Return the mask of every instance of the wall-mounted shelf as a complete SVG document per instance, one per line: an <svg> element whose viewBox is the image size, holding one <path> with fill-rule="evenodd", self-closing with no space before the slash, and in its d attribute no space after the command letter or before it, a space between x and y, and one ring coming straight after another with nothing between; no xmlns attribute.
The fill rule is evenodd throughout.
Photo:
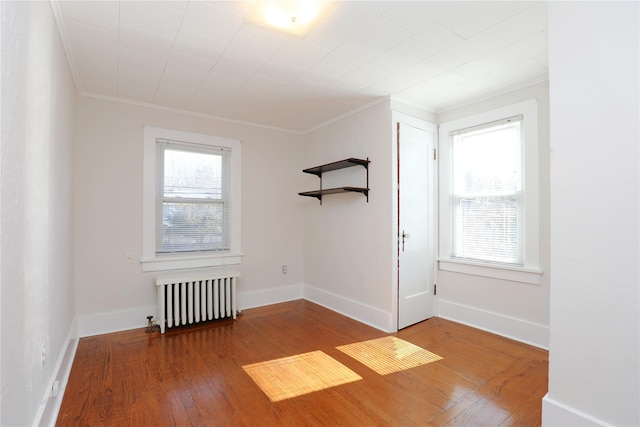
<svg viewBox="0 0 640 427"><path fill-rule="evenodd" d="M368 167L370 162L368 158L366 160L354 158L350 158L338 161L302 170L303 172L315 175L320 178L320 189L318 190L303 192L299 193L300 196L314 197L318 199L321 205L323 195L353 192L360 193L366 196L368 202L369 185L368 172ZM322 188L322 174L328 172L356 166L363 166L366 171L366 177L367 187L356 187L348 186L335 188L325 189Z"/></svg>

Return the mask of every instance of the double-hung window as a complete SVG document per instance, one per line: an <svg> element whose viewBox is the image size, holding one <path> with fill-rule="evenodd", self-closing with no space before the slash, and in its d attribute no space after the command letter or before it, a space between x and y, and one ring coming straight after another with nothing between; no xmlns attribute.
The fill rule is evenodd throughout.
<svg viewBox="0 0 640 427"><path fill-rule="evenodd" d="M143 271L153 271L218 266L240 263L242 254L240 247L241 201L241 141L226 138L154 127L144 127L143 205L143 254L142 261Z"/></svg>
<svg viewBox="0 0 640 427"><path fill-rule="evenodd" d="M189 144L174 141L162 140L157 143L158 159L158 186L156 220L156 254L183 253L193 253L229 250L229 178L228 174L229 162L229 151L223 148Z"/></svg>
<svg viewBox="0 0 640 427"><path fill-rule="evenodd" d="M502 263L521 266L523 262L522 218L523 196L521 115L468 129L455 131L451 136L453 147L453 201L452 205L453 237L452 257L462 259Z"/></svg>
<svg viewBox="0 0 640 427"><path fill-rule="evenodd" d="M540 283L539 258L539 198L537 101L532 100L440 124L439 134L440 156L440 184L439 267L444 270L530 283Z"/></svg>

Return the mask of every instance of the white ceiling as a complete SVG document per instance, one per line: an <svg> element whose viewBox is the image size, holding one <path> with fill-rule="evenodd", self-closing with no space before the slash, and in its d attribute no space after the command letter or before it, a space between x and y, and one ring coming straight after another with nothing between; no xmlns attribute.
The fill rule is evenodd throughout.
<svg viewBox="0 0 640 427"><path fill-rule="evenodd" d="M79 92L157 105L297 132L304 132L341 115L387 96L436 113L472 101L548 79L546 4L538 1L468 2L446 1L336 1L330 12L302 38L251 25L245 18L253 2L243 1L52 1Z"/></svg>

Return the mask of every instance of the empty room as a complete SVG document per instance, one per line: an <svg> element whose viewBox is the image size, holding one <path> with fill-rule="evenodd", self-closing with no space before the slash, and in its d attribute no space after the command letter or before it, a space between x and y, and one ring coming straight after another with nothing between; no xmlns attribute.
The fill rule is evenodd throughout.
<svg viewBox="0 0 640 427"><path fill-rule="evenodd" d="M0 1L1 140L0 149L0 426L83 425L536 426L640 426L640 122L640 2L473 1Z"/></svg>

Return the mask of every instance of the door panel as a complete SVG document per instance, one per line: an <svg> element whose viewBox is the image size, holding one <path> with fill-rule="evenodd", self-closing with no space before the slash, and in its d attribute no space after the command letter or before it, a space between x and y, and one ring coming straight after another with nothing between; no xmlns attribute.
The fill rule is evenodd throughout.
<svg viewBox="0 0 640 427"><path fill-rule="evenodd" d="M398 127L398 309L398 328L400 329L431 317L435 314L433 288L435 276L435 164L434 156L436 127L425 122L420 128L399 122Z"/></svg>

